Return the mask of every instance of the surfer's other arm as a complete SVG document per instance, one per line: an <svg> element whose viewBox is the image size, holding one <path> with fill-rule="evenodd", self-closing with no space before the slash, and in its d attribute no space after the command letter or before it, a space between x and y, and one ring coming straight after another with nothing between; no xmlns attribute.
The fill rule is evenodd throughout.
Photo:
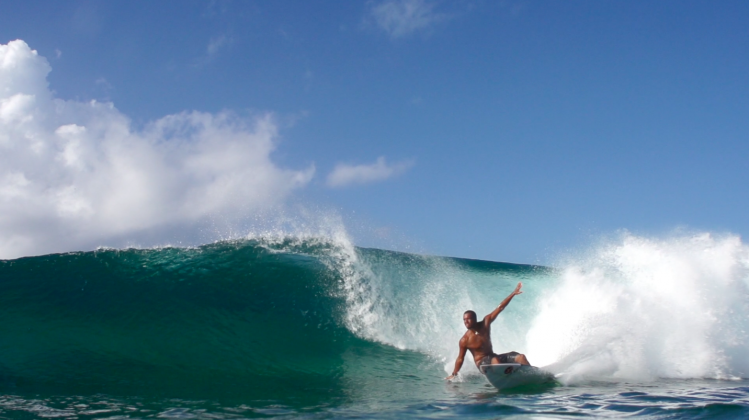
<svg viewBox="0 0 749 420"><path fill-rule="evenodd" d="M519 282L514 291L506 298L502 301L498 307L484 318L484 320L488 324L492 323L495 320L499 313L501 313L510 302L514 296L521 294L522 282Z"/></svg>
<svg viewBox="0 0 749 420"><path fill-rule="evenodd" d="M449 376L444 379L448 380L452 380L457 375L463 364L464 360L467 350L467 340L464 336L459 343L460 350L454 366L453 373Z"/></svg>

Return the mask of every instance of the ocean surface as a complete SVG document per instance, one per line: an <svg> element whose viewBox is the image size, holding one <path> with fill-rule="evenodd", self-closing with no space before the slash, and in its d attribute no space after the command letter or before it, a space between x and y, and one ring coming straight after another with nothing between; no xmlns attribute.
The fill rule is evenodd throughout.
<svg viewBox="0 0 749 420"><path fill-rule="evenodd" d="M467 418L471 419L612 417L673 418L749 418L749 251L738 237L703 234L655 240L627 235L560 260L554 268L420 255L356 247L347 239L296 235L262 235L190 248L108 249L0 261L0 418L121 419L154 418ZM515 298L492 327L495 352L515 350L526 354L531 362L557 374L558 383L498 392L478 373L469 355L457 381L445 382L458 351L463 311L472 309L484 316L512 291L522 281L524 293Z"/></svg>

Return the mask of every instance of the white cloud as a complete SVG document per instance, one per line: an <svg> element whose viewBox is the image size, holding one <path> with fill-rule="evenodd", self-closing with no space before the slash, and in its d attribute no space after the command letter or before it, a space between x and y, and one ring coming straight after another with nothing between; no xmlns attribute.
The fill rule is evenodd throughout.
<svg viewBox="0 0 749 420"><path fill-rule="evenodd" d="M208 43L204 54L198 57L192 66L199 68L207 65L219 56L220 52L228 47L233 43L233 39L223 35L209 39Z"/></svg>
<svg viewBox="0 0 749 420"><path fill-rule="evenodd" d="M362 184L385 180L403 173L413 166L413 161L405 161L388 165L384 157L379 157L373 164L365 165L358 165L338 164L331 173L327 176L327 185L330 187L342 187L354 184Z"/></svg>
<svg viewBox="0 0 749 420"><path fill-rule="evenodd" d="M446 19L447 15L434 12L434 5L424 0L385 0L372 7L371 12L378 26L386 32L393 39L399 38L419 30L425 30L433 25Z"/></svg>
<svg viewBox="0 0 749 420"><path fill-rule="evenodd" d="M100 245L118 246L140 240L158 230L183 231L209 219L219 218L230 223L281 203L292 191L307 184L314 174L314 166L301 170L283 169L274 164L270 156L276 146L277 128L270 114L248 119L227 112L217 113L186 112L167 116L152 122L141 130L133 130L129 119L110 103L69 101L54 98L47 85L46 77L51 68L45 58L41 57L22 40L0 45L0 258L93 248Z"/></svg>
<svg viewBox="0 0 749 420"><path fill-rule="evenodd" d="M207 56L213 56L218 53L220 49L228 45L231 41L230 39L223 35L219 37L211 39L207 47Z"/></svg>

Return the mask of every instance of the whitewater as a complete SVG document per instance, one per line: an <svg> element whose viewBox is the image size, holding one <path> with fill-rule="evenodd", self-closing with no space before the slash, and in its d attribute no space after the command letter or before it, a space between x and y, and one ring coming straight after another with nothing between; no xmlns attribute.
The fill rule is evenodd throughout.
<svg viewBox="0 0 749 420"><path fill-rule="evenodd" d="M562 256L550 267L431 256L356 247L343 227L322 233L266 231L195 247L103 249L0 261L0 416L7 418L496 418L566 418L570 416L672 418L737 418L749 415L749 248L734 234L684 233L663 237L647 237L624 233ZM477 372L469 355L457 381L445 382L457 355L464 310L472 309L482 316L497 306L522 281L524 293L516 297L493 325L493 347L498 352L516 350L526 354L531 362L558 374L554 386L498 392Z"/></svg>

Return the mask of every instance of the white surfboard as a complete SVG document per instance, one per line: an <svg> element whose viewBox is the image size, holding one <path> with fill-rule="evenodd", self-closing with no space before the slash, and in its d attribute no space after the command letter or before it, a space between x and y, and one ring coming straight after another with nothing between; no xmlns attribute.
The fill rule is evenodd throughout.
<svg viewBox="0 0 749 420"><path fill-rule="evenodd" d="M514 363L499 364L484 365L480 368L482 372L493 386L500 390L525 385L535 385L549 383L553 383L555 379L554 375L551 373L532 366L521 365Z"/></svg>

